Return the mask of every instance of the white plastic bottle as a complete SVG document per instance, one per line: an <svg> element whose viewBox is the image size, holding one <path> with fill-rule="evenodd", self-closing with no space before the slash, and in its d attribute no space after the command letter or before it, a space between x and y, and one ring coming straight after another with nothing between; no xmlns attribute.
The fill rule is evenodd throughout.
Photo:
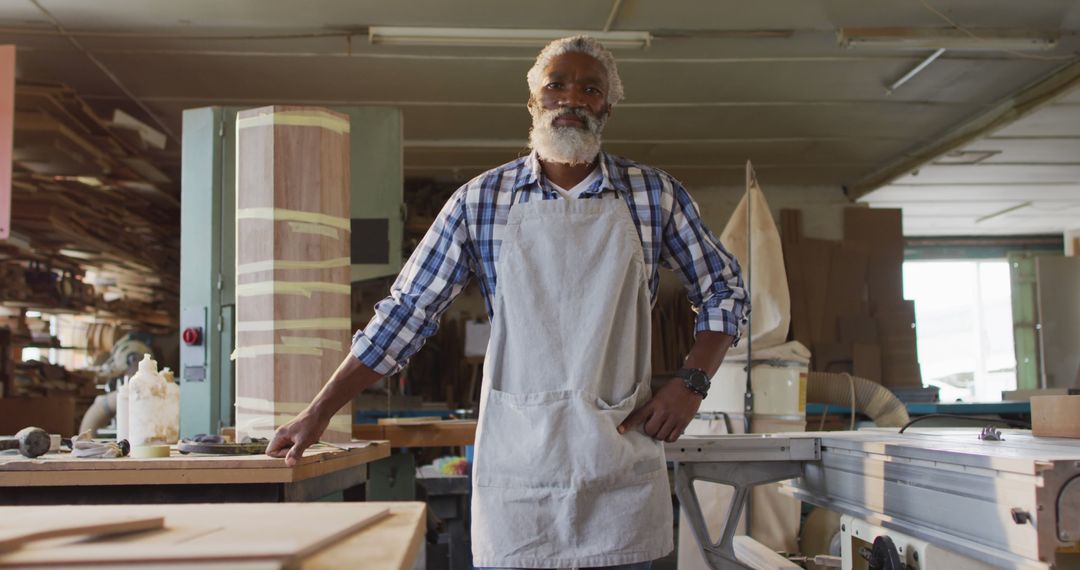
<svg viewBox="0 0 1080 570"><path fill-rule="evenodd" d="M166 443L173 444L177 443L179 439L180 419L180 390L173 373L170 368L167 367L162 370L160 374L166 383L166 408L167 412L164 417L164 425L163 427Z"/></svg>
<svg viewBox="0 0 1080 570"><path fill-rule="evenodd" d="M127 381L129 379L125 377L124 382L118 386L117 390L116 419L117 428L116 433L117 442L128 439L129 435L129 424L130 412Z"/></svg>
<svg viewBox="0 0 1080 570"><path fill-rule="evenodd" d="M167 414L167 388L165 380L159 375L156 362L147 353L139 363L138 370L128 383L128 395L130 412L129 423L129 439L132 457L144 457L167 456L169 451L167 444L163 421Z"/></svg>

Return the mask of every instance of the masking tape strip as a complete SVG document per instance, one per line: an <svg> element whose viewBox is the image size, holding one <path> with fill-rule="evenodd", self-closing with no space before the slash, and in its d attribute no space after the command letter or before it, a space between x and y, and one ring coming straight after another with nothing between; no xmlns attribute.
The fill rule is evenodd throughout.
<svg viewBox="0 0 1080 570"><path fill-rule="evenodd" d="M262 114L254 116L237 118L237 130L248 128L269 125L318 127L342 134L350 132L350 122L346 119L318 111L282 111L282 112Z"/></svg>
<svg viewBox="0 0 1080 570"><path fill-rule="evenodd" d="M304 337L282 336L282 343L288 346L303 346L327 349L327 350L342 351L343 347L340 341L319 337Z"/></svg>
<svg viewBox="0 0 1080 570"><path fill-rule="evenodd" d="M296 418L298 414L288 413L249 412L237 409L237 431L249 434L256 431L265 431L271 434L281 425ZM348 415L340 414L332 417L327 428L330 431L347 433L352 434L352 419Z"/></svg>
<svg viewBox="0 0 1080 570"><path fill-rule="evenodd" d="M283 330L351 330L352 324L350 318L316 318L314 319L288 319L257 321L238 321L237 326L238 332L253 332Z"/></svg>
<svg viewBox="0 0 1080 570"><path fill-rule="evenodd" d="M242 408L250 412L292 413L299 413L308 407L309 402L282 402L267 400L262 398L244 397L237 396L235 406L238 409Z"/></svg>
<svg viewBox="0 0 1080 570"><path fill-rule="evenodd" d="M334 239L339 239L338 229L326 227L320 225L301 222L288 222L290 229L295 233L320 235Z"/></svg>
<svg viewBox="0 0 1080 570"><path fill-rule="evenodd" d="M237 297L280 294L289 295L303 295L309 299L314 292L347 295L351 294L351 285L325 282L262 281L264 282L247 283L237 285L235 293Z"/></svg>
<svg viewBox="0 0 1080 570"><path fill-rule="evenodd" d="M347 257L312 261L272 260L242 264L237 267L237 274L244 274L275 270L288 270L292 269L307 270L312 270L329 269L347 267L351 266L351 260Z"/></svg>
<svg viewBox="0 0 1080 570"><path fill-rule="evenodd" d="M258 219L276 221L295 221L316 224L346 230L351 230L351 219L315 212L279 208L259 207L237 209L236 219Z"/></svg>
<svg viewBox="0 0 1080 570"><path fill-rule="evenodd" d="M234 350L230 359L248 358L269 355L286 355L319 356L323 356L323 350L317 347L288 345L282 344L269 344L265 345L256 345L241 347Z"/></svg>

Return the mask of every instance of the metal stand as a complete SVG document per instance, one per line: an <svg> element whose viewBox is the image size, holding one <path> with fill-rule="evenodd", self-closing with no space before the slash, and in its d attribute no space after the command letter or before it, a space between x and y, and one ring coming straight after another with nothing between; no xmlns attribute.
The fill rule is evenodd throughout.
<svg viewBox="0 0 1080 570"><path fill-rule="evenodd" d="M820 440L815 437L796 438L761 436L725 436L697 439L689 437L666 446L667 457L675 462L675 492L685 513L706 562L715 570L739 570L751 568L738 560L735 551L735 530L748 502L751 490L754 486L802 477L804 462L820 459ZM694 484L698 480L727 485L735 489L720 540L714 544L711 540Z"/></svg>

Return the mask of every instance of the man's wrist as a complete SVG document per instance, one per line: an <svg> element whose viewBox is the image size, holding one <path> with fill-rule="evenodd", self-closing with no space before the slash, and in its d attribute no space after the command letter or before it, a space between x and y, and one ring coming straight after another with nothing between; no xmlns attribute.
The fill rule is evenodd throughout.
<svg viewBox="0 0 1080 570"><path fill-rule="evenodd" d="M703 370L695 368L681 368L676 373L676 377L680 379L686 388L693 393L703 398L705 398L711 385L708 375Z"/></svg>

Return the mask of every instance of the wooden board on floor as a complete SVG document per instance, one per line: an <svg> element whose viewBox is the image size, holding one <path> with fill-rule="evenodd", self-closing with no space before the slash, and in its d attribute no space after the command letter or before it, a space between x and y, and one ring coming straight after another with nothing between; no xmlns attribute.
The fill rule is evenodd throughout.
<svg viewBox="0 0 1080 570"><path fill-rule="evenodd" d="M218 456L182 455L174 450L170 458L133 459L128 457L112 459L78 459L66 454L49 454L32 460L18 455L0 455L0 486L119 485L214 484L291 483L363 465L389 456L391 446L385 441L374 441L366 447L344 450L329 446L317 446L309 449L295 467L287 467L284 460L263 455L245 456Z"/></svg>
<svg viewBox="0 0 1080 570"><path fill-rule="evenodd" d="M109 516L136 510L148 516L162 516L166 522L164 530L91 541L67 538L33 544L20 550L0 556L0 567L95 565L142 565L147 563L272 561L284 567L293 565L376 524L391 514L386 503L297 503L289 504L157 505L117 506L0 507L0 521L18 521L25 516L52 517L59 521L70 515Z"/></svg>
<svg viewBox="0 0 1080 570"><path fill-rule="evenodd" d="M357 439L376 439L389 441L392 447L457 447L473 444L477 425L476 420L447 420L431 423L411 425L402 424L396 425L353 424L353 437Z"/></svg>

